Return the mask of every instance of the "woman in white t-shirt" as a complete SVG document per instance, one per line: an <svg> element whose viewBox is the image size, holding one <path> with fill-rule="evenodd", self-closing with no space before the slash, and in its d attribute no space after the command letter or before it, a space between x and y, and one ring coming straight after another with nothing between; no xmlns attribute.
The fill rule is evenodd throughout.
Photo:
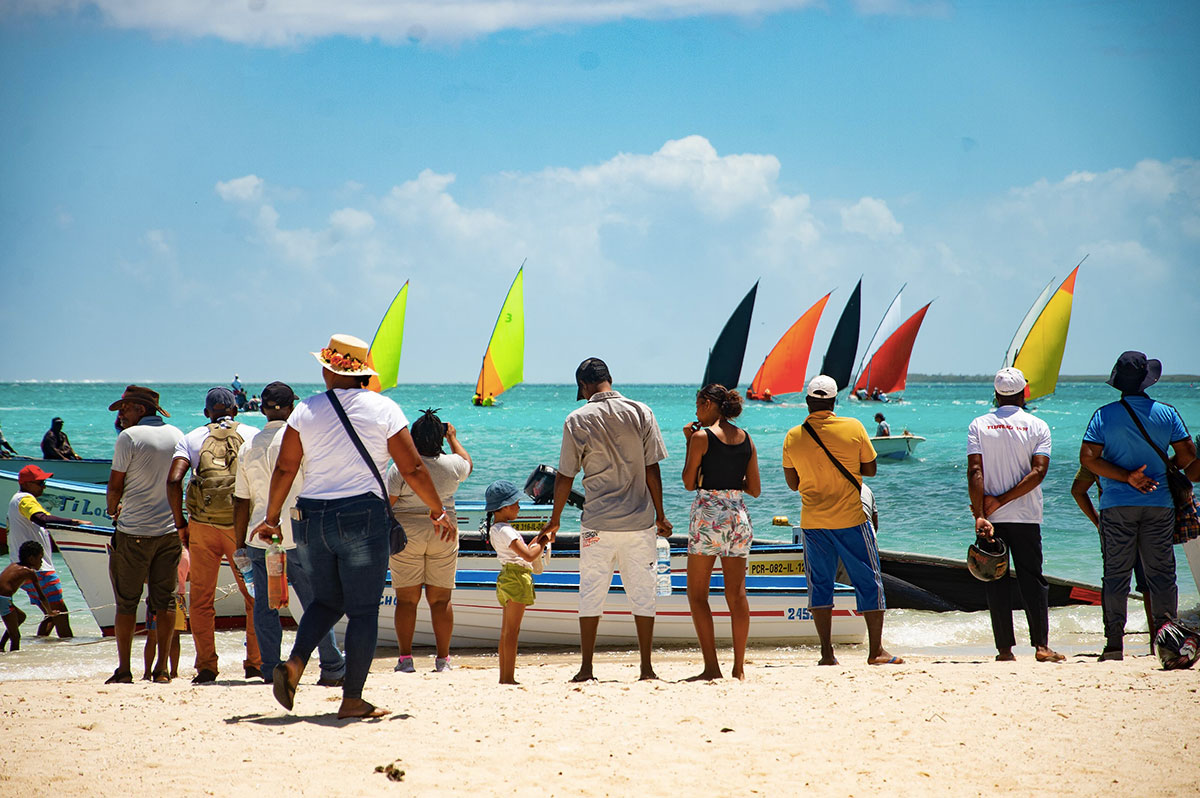
<svg viewBox="0 0 1200 798"><path fill-rule="evenodd" d="M367 365L368 345L354 336L334 335L324 350L313 354L323 367L322 375L328 391L301 401L289 417L271 480L265 519L253 532L266 540L279 530L281 508L302 463L306 478L293 512L291 526L298 556L313 585L313 602L305 609L290 657L273 671L274 696L286 709L292 709L296 687L314 648L344 614L348 619L345 638L346 672L338 718L378 717L388 713L363 700L361 695L375 650L378 628L378 611L387 574L390 523L386 492L381 480L391 456L405 480L429 510L435 528L457 533L413 444L405 416L394 401L365 389L374 371ZM336 410L340 405L370 461L360 452Z"/></svg>
<svg viewBox="0 0 1200 798"><path fill-rule="evenodd" d="M491 544L496 551L501 566L497 579L497 596L503 612L501 634L498 648L500 684L515 684L515 664L519 632L525 608L534 603L535 595L531 562L542 555L547 543L541 534L528 545L510 522L518 516L520 492L513 483L507 480L498 480L487 487L485 495L486 525Z"/></svg>
<svg viewBox="0 0 1200 798"><path fill-rule="evenodd" d="M430 613L436 644L435 672L450 670L449 647L453 626L453 612L450 601L455 583L458 551L458 535L435 529L421 500L393 465L388 471L387 480L389 497L395 517L404 525L408 538L406 549L391 557L390 566L396 598L394 619L399 648L399 658L395 671L415 673L412 651L417 609L423 586ZM448 514L454 521L454 493L472 471L472 462L469 454L457 438L453 425L442 422L434 410L428 409L410 425L413 442ZM444 452L443 443L450 445L450 453Z"/></svg>

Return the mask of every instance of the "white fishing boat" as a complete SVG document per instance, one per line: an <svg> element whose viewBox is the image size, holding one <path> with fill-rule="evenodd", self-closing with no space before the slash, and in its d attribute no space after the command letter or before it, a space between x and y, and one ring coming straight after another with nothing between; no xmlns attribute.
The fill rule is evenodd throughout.
<svg viewBox="0 0 1200 798"><path fill-rule="evenodd" d="M914 453L918 445L926 440L926 438L906 432L900 435L882 437L873 435L870 439L879 459L888 460L904 460Z"/></svg>
<svg viewBox="0 0 1200 798"><path fill-rule="evenodd" d="M103 484L107 483L111 470L111 459L54 460L16 456L8 458L0 459L0 469L16 473L28 465L34 465L53 474L57 478L71 481Z"/></svg>

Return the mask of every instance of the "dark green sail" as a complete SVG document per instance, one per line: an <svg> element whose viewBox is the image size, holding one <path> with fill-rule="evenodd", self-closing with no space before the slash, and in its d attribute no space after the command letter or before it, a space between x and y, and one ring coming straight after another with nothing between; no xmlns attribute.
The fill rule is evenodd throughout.
<svg viewBox="0 0 1200 798"><path fill-rule="evenodd" d="M821 374L831 377L837 384L839 391L848 387L851 381L858 344L861 310L861 277L848 301L835 329L821 367Z"/></svg>
<svg viewBox="0 0 1200 798"><path fill-rule="evenodd" d="M719 384L729 389L735 389L740 378L750 327L752 314L758 285L757 281L739 304L725 325L710 352L701 386L713 383Z"/></svg>

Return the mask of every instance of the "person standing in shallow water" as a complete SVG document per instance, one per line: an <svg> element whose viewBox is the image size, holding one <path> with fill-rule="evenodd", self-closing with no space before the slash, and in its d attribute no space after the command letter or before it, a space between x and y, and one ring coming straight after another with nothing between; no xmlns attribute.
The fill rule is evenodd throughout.
<svg viewBox="0 0 1200 798"><path fill-rule="evenodd" d="M716 653L715 634L709 598L711 576L717 557L721 558L725 598L730 613L734 651L733 678L743 679L745 649L749 627L749 610L745 587L748 554L753 536L751 520L742 497L743 492L757 498L761 490L756 449L748 433L730 422L742 412L742 400L739 393L711 383L696 393L696 421L683 427L687 450L683 479L684 487L697 493L691 508L687 568L687 591L690 610L704 660L704 670L690 680L709 680L723 677Z"/></svg>

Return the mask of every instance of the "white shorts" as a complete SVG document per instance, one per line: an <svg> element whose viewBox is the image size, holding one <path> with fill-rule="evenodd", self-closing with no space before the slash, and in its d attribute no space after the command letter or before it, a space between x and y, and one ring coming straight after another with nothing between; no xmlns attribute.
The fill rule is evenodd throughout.
<svg viewBox="0 0 1200 798"><path fill-rule="evenodd" d="M602 615L615 568L620 574L623 587L634 616L654 616L656 604L656 526L644 530L628 531L603 531L580 529L580 563L579 616L584 617L598 617Z"/></svg>

